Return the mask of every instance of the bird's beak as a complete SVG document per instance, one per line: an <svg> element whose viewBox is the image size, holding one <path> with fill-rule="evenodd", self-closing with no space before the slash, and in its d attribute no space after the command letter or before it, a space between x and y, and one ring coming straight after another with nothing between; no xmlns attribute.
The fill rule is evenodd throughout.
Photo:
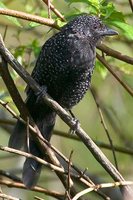
<svg viewBox="0 0 133 200"><path fill-rule="evenodd" d="M101 33L102 36L109 36L118 35L118 32L112 29L108 28L106 28L106 30L102 32Z"/></svg>

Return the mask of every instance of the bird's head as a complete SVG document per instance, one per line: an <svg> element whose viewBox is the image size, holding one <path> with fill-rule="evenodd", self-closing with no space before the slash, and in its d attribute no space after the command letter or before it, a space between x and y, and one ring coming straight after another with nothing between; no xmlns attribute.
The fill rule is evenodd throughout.
<svg viewBox="0 0 133 200"><path fill-rule="evenodd" d="M90 42L95 45L104 37L107 36L117 35L118 33L118 32L106 26L99 18L95 16L91 16L86 14L79 16L75 18L66 25L65 24L64 29L73 33L77 34L82 37L86 37L89 41Z"/></svg>

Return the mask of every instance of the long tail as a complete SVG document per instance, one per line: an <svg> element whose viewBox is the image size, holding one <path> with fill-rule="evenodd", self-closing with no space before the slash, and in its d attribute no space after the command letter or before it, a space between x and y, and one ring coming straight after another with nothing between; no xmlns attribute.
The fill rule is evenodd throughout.
<svg viewBox="0 0 133 200"><path fill-rule="evenodd" d="M24 164L23 171L23 183L27 186L25 187L30 188L36 185L37 182L40 174L42 165L34 160L29 158L27 158ZM46 139L49 141L51 137L51 133L55 123L56 113L52 111L50 113L46 113L48 114L42 119L36 122L37 125L39 129L45 138ZM38 157L43 158L43 156L39 149L38 148L35 142L31 139L30 140L29 149L31 154L32 154Z"/></svg>
<svg viewBox="0 0 133 200"><path fill-rule="evenodd" d="M56 117L56 113L52 111L49 107L45 106L40 103L36 103L36 102L33 95L32 98L28 98L28 100L26 103L30 113L37 125L44 138L49 141L51 137L53 126L54 128ZM24 164L23 170L23 174L22 178L23 182L27 188L30 188L36 185L37 182L40 174L42 165L36 161L30 158L27 158ZM20 121L18 121L15 127L14 131L9 140L9 147L16 148L14 149L19 149L24 145L26 144L26 126ZM34 139L30 138L29 143L29 149L30 153L38 157L43 158L43 156L36 144L33 140Z"/></svg>

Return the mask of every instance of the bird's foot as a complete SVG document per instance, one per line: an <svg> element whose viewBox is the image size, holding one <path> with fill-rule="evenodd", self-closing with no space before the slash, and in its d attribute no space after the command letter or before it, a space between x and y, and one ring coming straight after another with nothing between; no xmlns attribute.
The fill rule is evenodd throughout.
<svg viewBox="0 0 133 200"><path fill-rule="evenodd" d="M40 91L36 93L37 99L36 98L36 103L41 103L42 101L42 96L45 96L47 92L47 86L44 85L39 87L41 87L41 90Z"/></svg>
<svg viewBox="0 0 133 200"><path fill-rule="evenodd" d="M73 124L74 122L73 128L72 126L69 130L69 134L75 134L79 125L80 125L79 120L74 117L73 119L72 117Z"/></svg>

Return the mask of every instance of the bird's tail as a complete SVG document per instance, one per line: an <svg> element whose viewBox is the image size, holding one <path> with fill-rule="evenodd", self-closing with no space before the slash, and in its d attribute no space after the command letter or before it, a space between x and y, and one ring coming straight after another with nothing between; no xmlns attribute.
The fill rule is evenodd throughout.
<svg viewBox="0 0 133 200"><path fill-rule="evenodd" d="M40 175L42 165L36 161L30 158L27 158L24 164L23 171L23 177L22 175L23 183L27 186L25 187L30 188L36 185L37 182ZM52 111L46 115L45 118L42 119L36 122L37 125L39 129L45 138L46 139L49 141L51 137L51 133L54 126L56 117L56 113ZM38 157L42 158L44 157L38 148L38 147L35 142L31 139L30 140L29 145L29 149L30 153Z"/></svg>
<svg viewBox="0 0 133 200"><path fill-rule="evenodd" d="M18 150L22 148L26 143L26 127L24 123L19 120L18 120L13 131L13 132L10 137L8 144L9 147L16 149L18 149Z"/></svg>
<svg viewBox="0 0 133 200"><path fill-rule="evenodd" d="M43 109L43 107L35 112L35 108L38 108L34 106L33 105L34 111L32 112L30 112L40 131L45 139L49 141L51 137L51 133L54 126L56 117L56 113L49 108ZM23 177L22 175L23 183L27 186L25 187L30 188L36 185L37 182L40 174L42 165L36 161L30 158L27 158L24 164L23 171ZM9 140L9 147L16 148L14 149L19 149L23 146L26 146L27 142L26 141L26 125L24 125L19 119L15 127L14 131L11 136ZM29 141L29 145L28 152L38 157L43 158L43 156L38 147L32 138L30 137Z"/></svg>

